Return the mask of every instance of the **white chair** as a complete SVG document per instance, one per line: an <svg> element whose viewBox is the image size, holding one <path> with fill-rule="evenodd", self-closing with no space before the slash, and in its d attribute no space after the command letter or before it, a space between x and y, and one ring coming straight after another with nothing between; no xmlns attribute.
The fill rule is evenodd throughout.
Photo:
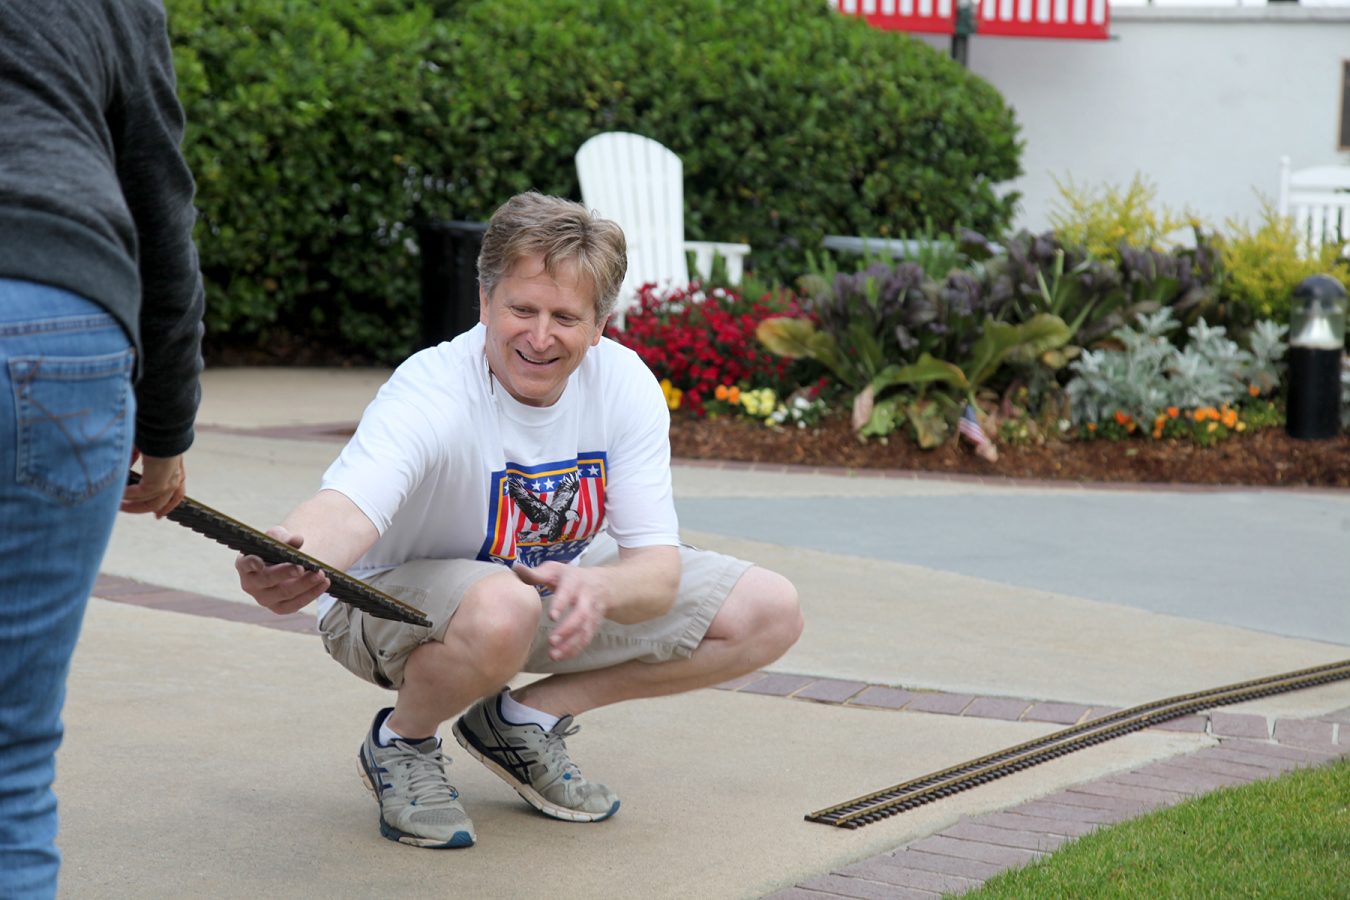
<svg viewBox="0 0 1350 900"><path fill-rule="evenodd" d="M1280 186L1277 211L1280 215L1291 217L1298 237L1300 255L1309 256L1321 246L1328 243L1347 244L1350 240L1350 166L1329 165L1291 171L1289 156L1281 157Z"/></svg>
<svg viewBox="0 0 1350 900"><path fill-rule="evenodd" d="M628 249L628 267L614 321L622 328L624 311L633 302L641 285L648 283L683 287L690 282L685 252L694 252L696 270L704 280L711 275L715 254L725 257L728 281L739 285L750 246L742 243L684 241L683 166L678 156L655 140L628 132L611 132L594 135L578 149L575 160L584 205L619 224L624 232Z"/></svg>

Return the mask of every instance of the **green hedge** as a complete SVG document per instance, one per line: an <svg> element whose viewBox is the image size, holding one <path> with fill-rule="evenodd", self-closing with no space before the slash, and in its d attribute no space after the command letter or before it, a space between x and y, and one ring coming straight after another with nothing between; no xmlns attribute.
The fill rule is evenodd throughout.
<svg viewBox="0 0 1350 900"><path fill-rule="evenodd" d="M684 160L690 238L748 241L760 276L791 279L826 233L885 235L968 226L995 234L1009 223L1015 198L999 195L996 185L1018 175L1017 129L1010 110L991 87L919 41L841 16L820 0L535 0L531 2L340 0L169 0L180 82L190 125L185 153L199 180L201 258L210 289L209 332L246 337L279 327L393 361L413 347L419 302L414 225L421 218L483 219L512 193L531 188L579 198L573 158L583 140L605 130L635 130L665 143Z"/></svg>

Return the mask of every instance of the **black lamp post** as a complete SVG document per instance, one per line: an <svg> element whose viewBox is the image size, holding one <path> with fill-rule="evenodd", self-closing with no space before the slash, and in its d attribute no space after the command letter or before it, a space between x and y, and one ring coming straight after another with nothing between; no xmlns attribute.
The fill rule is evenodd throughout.
<svg viewBox="0 0 1350 900"><path fill-rule="evenodd" d="M1345 331L1347 294L1340 282L1328 275L1314 275L1303 280L1295 289L1292 296L1289 361L1289 385L1286 428L1290 437L1313 440L1334 437L1340 429L1341 370Z"/></svg>

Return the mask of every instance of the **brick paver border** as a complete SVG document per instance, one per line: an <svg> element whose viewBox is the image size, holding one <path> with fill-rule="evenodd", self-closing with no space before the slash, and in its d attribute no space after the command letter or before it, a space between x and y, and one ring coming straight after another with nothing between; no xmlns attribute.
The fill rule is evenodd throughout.
<svg viewBox="0 0 1350 900"><path fill-rule="evenodd" d="M1350 756L1350 712L1349 708L1309 720L1276 718L1216 710L1162 723L1152 728L1207 734L1219 740L1217 745L1082 784L1004 810L965 819L940 832L769 895L769 900L826 900L831 897L927 900L971 890L995 875L1042 857L1067 841L1099 829L1225 786L1244 784ZM924 690L762 670L716 686L716 690L893 713L935 715L1073 725L1117 710L1113 707ZM296 633L317 634L314 616L302 613L277 616L251 603L229 601L101 573L92 594L106 601L240 622Z"/></svg>
<svg viewBox="0 0 1350 900"><path fill-rule="evenodd" d="M317 634L316 617L305 613L282 615L274 614L253 603L235 602L155 585L120 576L100 574L96 580L92 596L113 602L203 616L257 625L283 631Z"/></svg>
<svg viewBox="0 0 1350 900"><path fill-rule="evenodd" d="M1333 741L1304 746L1243 738L1221 738L1219 744L1181 757L1164 760L1079 785L997 812L966 818L940 832L769 895L769 900L823 900L840 897L894 900L928 900L973 890L995 875L1038 859L1076 837L1224 787L1241 785L1274 777L1294 769L1321 765L1350 756L1349 733L1339 744ZM1344 725L1349 709L1334 714Z"/></svg>
<svg viewBox="0 0 1350 900"><path fill-rule="evenodd" d="M716 687L721 690L852 707L986 719L1075 725L1112 712L1118 708L894 687L849 680L759 670ZM241 622L296 633L317 634L315 616L305 613L277 616L252 603L230 601L108 574L99 574L92 595L108 601ZM1273 733L1280 742L1318 746L1343 742L1350 745L1350 715L1324 721L1270 720L1260 716L1215 711L1189 716L1152 726L1157 729L1209 734L1221 738L1269 738Z"/></svg>

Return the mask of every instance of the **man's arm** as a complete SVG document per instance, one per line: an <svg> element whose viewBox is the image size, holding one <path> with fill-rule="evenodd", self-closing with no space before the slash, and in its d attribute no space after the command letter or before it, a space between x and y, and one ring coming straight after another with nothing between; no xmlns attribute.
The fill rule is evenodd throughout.
<svg viewBox="0 0 1350 900"><path fill-rule="evenodd" d="M589 645L601 621L607 619L622 624L632 624L656 618L668 612L674 604L680 580L680 561L678 548L673 546L651 546L631 549L620 548L618 563L606 566L584 567L551 562L532 568L517 565L515 572L528 584L547 587L552 591L548 614L558 624L550 638L550 657L556 660L572 658Z"/></svg>
<svg viewBox="0 0 1350 900"><path fill-rule="evenodd" d="M268 534L297 548L339 570L346 570L374 544L378 537L378 530L361 509L341 492L322 490L298 506L287 516L282 525L268 530ZM279 615L297 611L328 590L330 580L321 572L310 572L295 564L266 565L259 557L239 555L235 563L242 589L264 607Z"/></svg>

